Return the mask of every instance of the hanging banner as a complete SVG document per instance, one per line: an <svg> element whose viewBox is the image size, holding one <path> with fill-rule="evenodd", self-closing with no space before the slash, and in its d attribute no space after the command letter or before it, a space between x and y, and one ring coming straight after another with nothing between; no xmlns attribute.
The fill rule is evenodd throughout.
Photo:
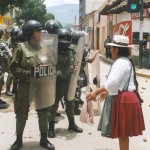
<svg viewBox="0 0 150 150"><path fill-rule="evenodd" d="M8 16L0 16L0 24L6 25L10 25L9 26L13 24L13 19Z"/></svg>

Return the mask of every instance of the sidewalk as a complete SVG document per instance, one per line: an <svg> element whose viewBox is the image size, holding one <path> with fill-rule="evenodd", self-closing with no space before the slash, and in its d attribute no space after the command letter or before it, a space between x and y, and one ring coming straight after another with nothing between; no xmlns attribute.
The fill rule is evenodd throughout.
<svg viewBox="0 0 150 150"><path fill-rule="evenodd" d="M143 77L150 78L150 69L146 69L146 68L139 69L138 66L134 66L136 67L136 74L139 76ZM110 58L106 58L104 54L100 53L100 55L99 55L101 60L109 64L112 64L114 60L113 60Z"/></svg>

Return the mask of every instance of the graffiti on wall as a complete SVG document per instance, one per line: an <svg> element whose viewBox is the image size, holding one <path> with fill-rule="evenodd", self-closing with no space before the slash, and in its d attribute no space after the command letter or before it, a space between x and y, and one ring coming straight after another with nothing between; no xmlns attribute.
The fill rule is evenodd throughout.
<svg viewBox="0 0 150 150"><path fill-rule="evenodd" d="M129 38L129 42L131 43L132 29L132 22L130 21L123 21L125 22L121 22L113 26L113 35L120 35L118 34L123 35L130 37Z"/></svg>

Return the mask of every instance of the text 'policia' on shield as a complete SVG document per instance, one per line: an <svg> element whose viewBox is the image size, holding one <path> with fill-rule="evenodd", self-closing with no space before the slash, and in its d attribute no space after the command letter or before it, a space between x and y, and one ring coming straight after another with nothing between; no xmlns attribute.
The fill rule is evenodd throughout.
<svg viewBox="0 0 150 150"><path fill-rule="evenodd" d="M56 72L56 67L51 65L46 66L48 65L43 65L41 66L33 67L31 70L31 76L34 77L42 77L54 75Z"/></svg>

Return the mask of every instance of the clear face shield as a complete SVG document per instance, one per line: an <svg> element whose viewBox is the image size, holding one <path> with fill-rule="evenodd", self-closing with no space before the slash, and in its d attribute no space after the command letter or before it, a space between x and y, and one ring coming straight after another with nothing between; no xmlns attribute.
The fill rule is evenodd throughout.
<svg viewBox="0 0 150 150"><path fill-rule="evenodd" d="M59 50L65 51L63 50L65 50L70 46L71 42L70 38L66 36L67 37L63 36L59 38L58 43Z"/></svg>

